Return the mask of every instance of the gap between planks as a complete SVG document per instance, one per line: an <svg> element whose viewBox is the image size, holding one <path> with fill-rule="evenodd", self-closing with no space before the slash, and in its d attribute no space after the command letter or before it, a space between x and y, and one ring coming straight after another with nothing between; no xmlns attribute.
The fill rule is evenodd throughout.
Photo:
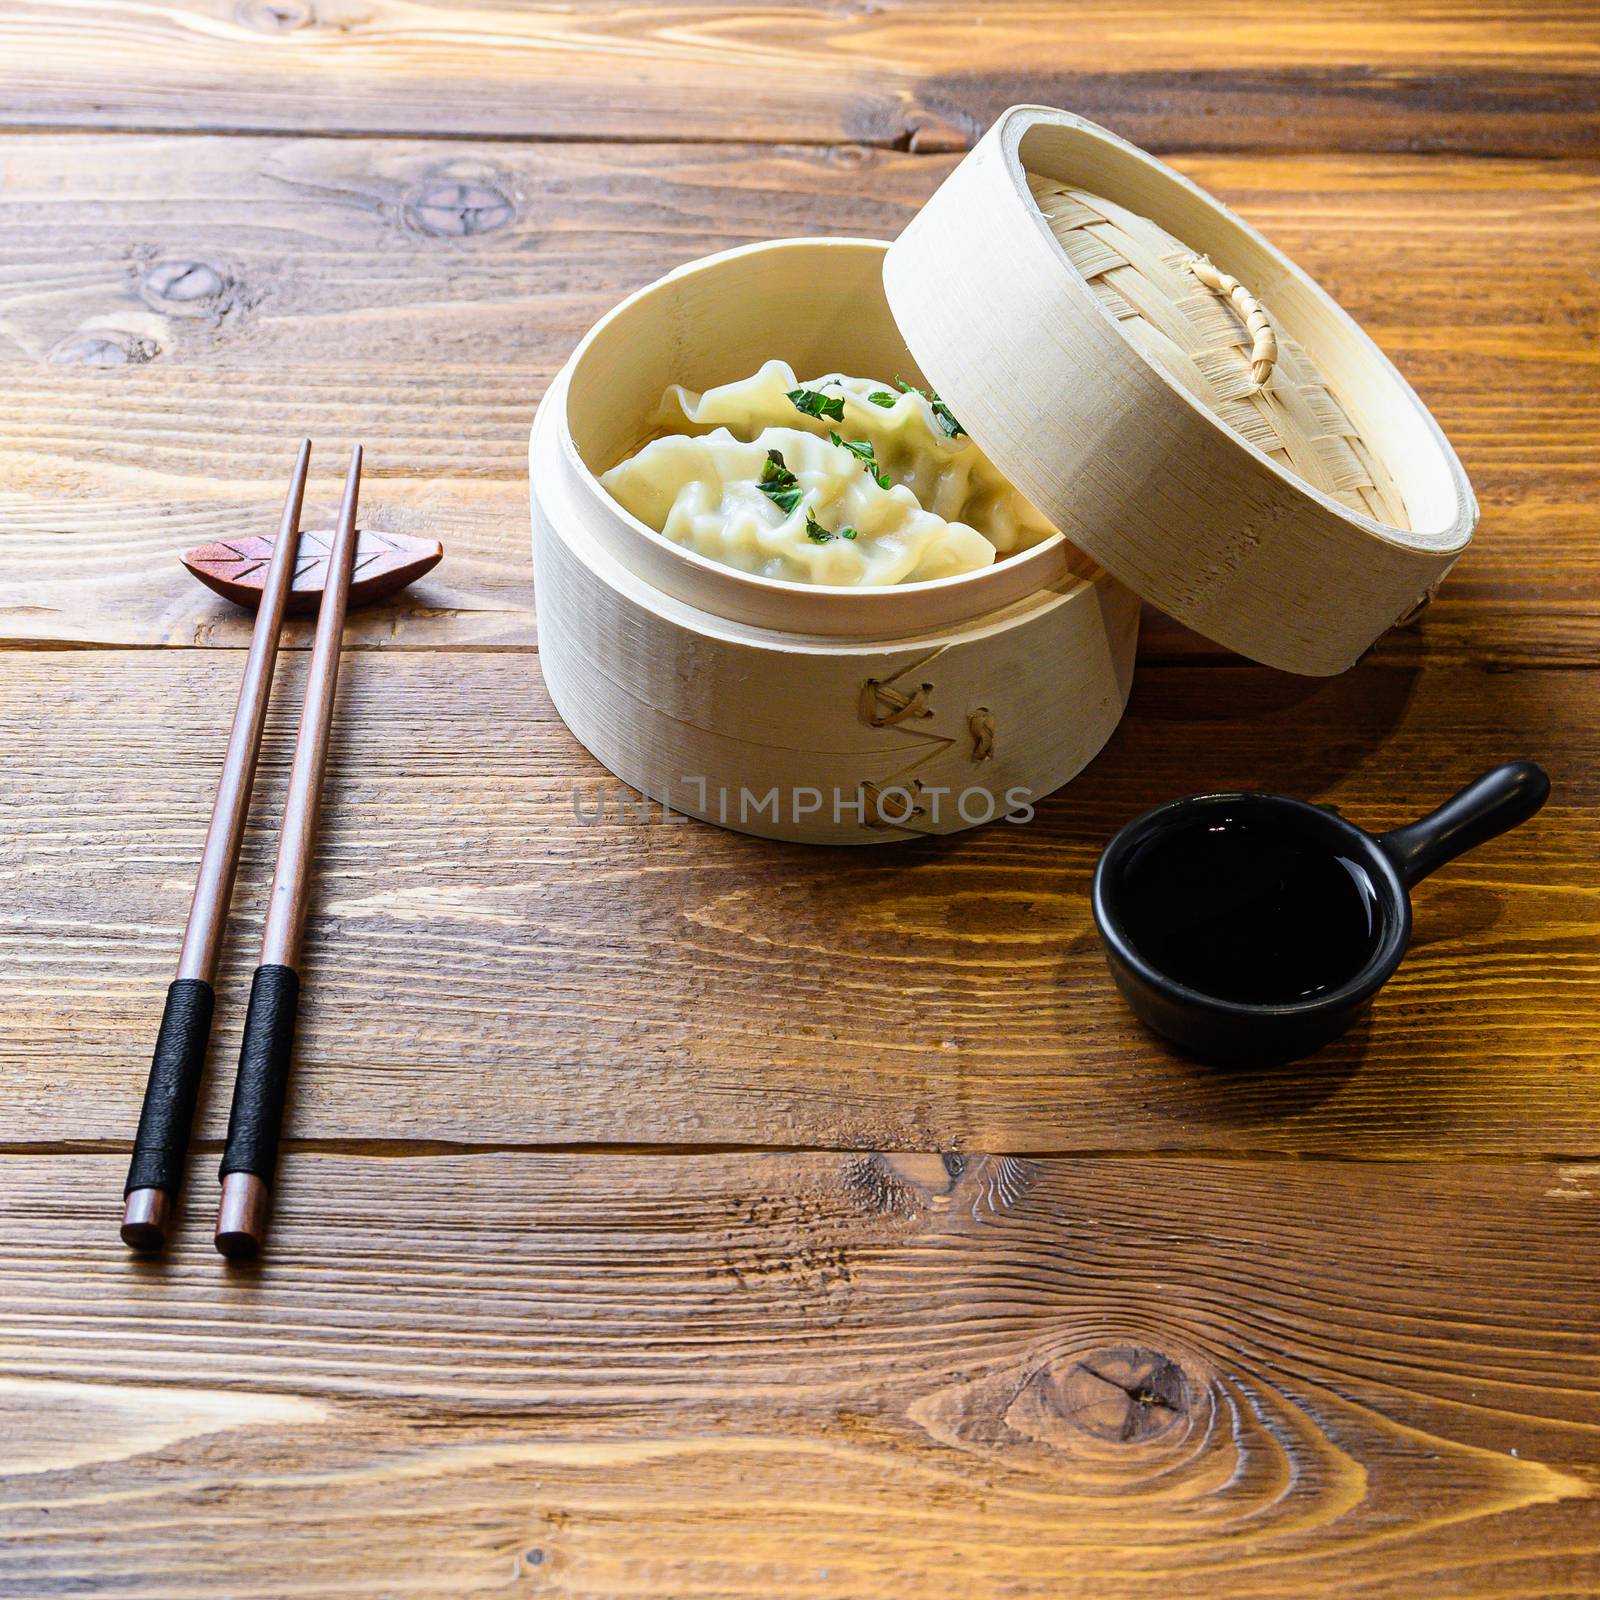
<svg viewBox="0 0 1600 1600"><path fill-rule="evenodd" d="M113 138L292 139L299 141L379 141L403 145L476 144L510 147L585 146L624 148L662 146L763 152L788 149L835 151L864 150L905 154L936 160L966 154L972 147L972 141L920 136L924 129L903 130L893 137L811 138L800 136L763 139L741 136L559 132L528 133L462 130L419 132L412 127L312 128L296 124L264 125L167 126L153 123L128 126L72 122L6 122L0 112L0 139L37 136ZM1454 161L1535 163L1544 166L1593 167L1597 158L1591 152L1463 145L1424 150L1268 141L1226 145L1178 139L1145 142L1145 148L1161 159L1332 159L1365 156L1393 157L1416 155Z"/></svg>
<svg viewBox="0 0 1600 1600"><path fill-rule="evenodd" d="M771 1144L744 1142L709 1143L474 1141L350 1137L284 1138L283 1153L397 1160L459 1159L507 1155L684 1158L713 1156L838 1157L929 1155L968 1158L1005 1152L862 1145ZM1600 1150L1528 1151L1488 1155L1480 1151L1376 1154L1221 1147L1153 1147L1145 1149L1085 1146L1022 1151L1018 1158L1029 1161L1096 1161L1229 1163L1254 1166L1278 1163L1366 1165L1546 1165L1559 1166L1600 1161ZM83 1140L0 1142L0 1157L63 1158L130 1154L131 1140ZM191 1153L201 1157L221 1154L222 1139L192 1140Z"/></svg>
<svg viewBox="0 0 1600 1600"><path fill-rule="evenodd" d="M803 136L762 139L748 136L676 135L669 133L518 132L457 130L418 132L412 127L312 128L295 125L114 125L73 122L6 122L0 112L0 138L34 135L112 137L286 138L353 141L368 140L413 144L456 143L511 145L675 146L764 150L791 148L844 150L858 148L936 157L964 153L971 144L950 139L918 139L918 130L905 130L893 137L809 138ZM1229 155L1334 155L1346 153L1337 147L1309 149L1300 145L1227 147ZM1163 147L1197 154L1210 148L1199 144L1192 147L1176 145ZM1556 154L1538 159L1580 160L1568 154Z"/></svg>

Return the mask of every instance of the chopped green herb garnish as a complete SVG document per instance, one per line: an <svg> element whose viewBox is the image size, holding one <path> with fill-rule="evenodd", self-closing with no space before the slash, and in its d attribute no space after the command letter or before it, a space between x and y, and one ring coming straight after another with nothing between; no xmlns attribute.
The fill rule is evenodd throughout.
<svg viewBox="0 0 1600 1600"><path fill-rule="evenodd" d="M786 488L793 487L797 481L796 477L787 467L785 459L778 449L769 449L763 466L760 480L763 486L771 485L778 488Z"/></svg>
<svg viewBox="0 0 1600 1600"><path fill-rule="evenodd" d="M784 458L780 451L773 449L768 451L758 484L759 488L786 514L792 513L802 497L803 492L794 473L787 468Z"/></svg>
<svg viewBox="0 0 1600 1600"><path fill-rule="evenodd" d="M881 470L876 460L874 446L870 440L848 441L844 439L836 432L830 430L830 440L836 446L844 448L859 459L880 488L887 490L890 486L890 480L887 474Z"/></svg>
<svg viewBox="0 0 1600 1600"><path fill-rule="evenodd" d="M823 527L808 509L806 516L806 535L815 543L822 544L830 541L836 537L849 540L858 539L858 530L852 527L845 527L835 531Z"/></svg>
<svg viewBox="0 0 1600 1600"><path fill-rule="evenodd" d="M954 438L965 435L966 431L935 391L923 390L897 376L895 380L896 384L902 391L921 395L924 399L928 400L936 418L948 438Z"/></svg>
<svg viewBox="0 0 1600 1600"><path fill-rule="evenodd" d="M844 399L843 395L830 397L817 390L798 388L787 392L787 397L802 414L839 421L843 421Z"/></svg>
<svg viewBox="0 0 1600 1600"><path fill-rule="evenodd" d="M880 389L871 393L867 398L873 404L886 409L893 407L897 400L897 396L889 391Z"/></svg>

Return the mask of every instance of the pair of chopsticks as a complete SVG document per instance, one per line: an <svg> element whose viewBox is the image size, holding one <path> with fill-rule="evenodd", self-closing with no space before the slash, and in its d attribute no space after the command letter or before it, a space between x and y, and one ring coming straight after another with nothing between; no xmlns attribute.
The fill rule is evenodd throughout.
<svg viewBox="0 0 1600 1600"><path fill-rule="evenodd" d="M263 1244L284 1110L299 992L298 966L307 904L309 874L331 731L342 635L358 542L356 519L362 452L358 445L352 453L315 634L258 966L254 974L220 1175L223 1188L215 1234L216 1249L229 1258L254 1256ZM311 443L301 445L263 589L181 952L159 1031L126 1185L122 1239L135 1250L162 1249L174 1223L214 1008L213 987L257 762L285 610L293 582Z"/></svg>

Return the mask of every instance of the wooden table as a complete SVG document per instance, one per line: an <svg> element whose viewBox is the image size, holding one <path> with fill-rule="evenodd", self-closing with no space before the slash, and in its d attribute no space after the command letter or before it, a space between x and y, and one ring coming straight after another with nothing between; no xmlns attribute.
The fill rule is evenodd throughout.
<svg viewBox="0 0 1600 1600"><path fill-rule="evenodd" d="M414 0L11 0L0 13L0 928L0 1595L716 1598L1530 1596L1600 1594L1600 766L1600 544L1596 544L1600 21L1593 4L998 0L769 6ZM540 676L531 603L524 442L535 402L583 330L625 291L683 259L759 237L832 231L892 236L999 108L1029 98L1071 106L1166 154L1309 266L1396 357L1456 441L1484 505L1481 534L1429 615L1335 681L1299 681L1231 659L1150 618L1130 713L1102 758L1030 825L850 853L778 846L699 826L589 819L603 775L556 719ZM127 1151L232 704L247 622L180 574L177 548L271 527L298 434L316 435L323 521L350 441L368 446L368 523L443 538L448 558L399 610L364 615L347 654L287 1157L269 1260L229 1271L208 1240L216 1159L309 634L300 624L279 687L240 885L186 1222L167 1261L130 1260L114 1232ZM1264 785L1331 802L1378 829L1410 817L1500 757L1546 761L1556 795L1537 823L1459 864L1419 893L1415 951L1360 1033L1289 1071L1222 1073L1183 1063L1138 1029L1110 989L1088 916L1089 868L1113 828L1150 802L1207 786Z"/></svg>

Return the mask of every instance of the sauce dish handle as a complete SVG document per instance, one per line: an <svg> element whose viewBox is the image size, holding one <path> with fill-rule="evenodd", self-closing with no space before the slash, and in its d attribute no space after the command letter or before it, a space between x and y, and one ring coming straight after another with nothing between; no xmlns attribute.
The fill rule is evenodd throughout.
<svg viewBox="0 0 1600 1600"><path fill-rule="evenodd" d="M1516 760L1488 771L1423 818L1381 836L1377 842L1409 888L1459 855L1523 823L1538 812L1549 796L1549 777L1536 763Z"/></svg>

